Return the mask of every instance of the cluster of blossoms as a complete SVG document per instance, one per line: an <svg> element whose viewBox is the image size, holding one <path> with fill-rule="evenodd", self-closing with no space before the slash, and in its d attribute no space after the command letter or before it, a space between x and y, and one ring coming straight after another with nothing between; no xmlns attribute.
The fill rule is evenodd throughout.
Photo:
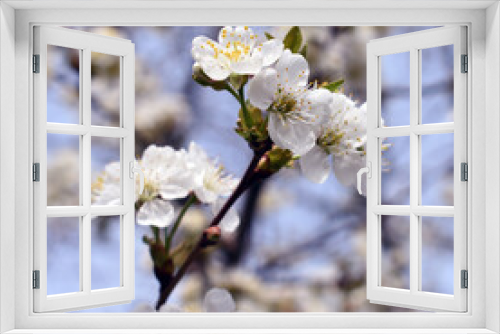
<svg viewBox="0 0 500 334"><path fill-rule="evenodd" d="M169 146L161 147L154 145L149 146L144 152L142 158L137 163L143 171L145 177L144 190L140 195L136 186L137 223L143 225L150 225L163 228L171 225L174 221L175 216L174 207L171 201L185 198L193 193L199 202L210 205L213 213L217 212L224 203L226 197L230 195L236 186L239 180L225 173L223 167L216 160L212 160L200 146L193 142L191 142L187 151L183 149L175 150ZM92 186L94 205L108 205L119 204L120 198L120 162L114 162L106 166L105 171ZM239 217L233 208L220 223L221 231L228 233L233 232L239 224Z"/></svg>
<svg viewBox="0 0 500 334"><path fill-rule="evenodd" d="M328 176L331 164L339 181L346 186L353 185L357 171L365 165L366 130L366 105L357 107L354 101L340 92L337 85L313 85L309 83L309 65L305 57L300 53L292 52L300 50L296 47L297 38L301 44L301 37L293 36L292 32L300 34L300 30L291 30L284 41L273 38L263 42L258 42L258 38L249 27L225 27L220 31L218 43L205 37L198 37L193 40L192 54L195 61L195 67L200 67L212 82L205 84L214 87L224 87L220 83L228 78L245 77L233 82L248 82L248 101L250 105L259 109L267 121L266 127L268 135L274 144L283 149L291 151L296 157L300 156L300 166L305 176L312 181L319 183L324 182Z"/></svg>

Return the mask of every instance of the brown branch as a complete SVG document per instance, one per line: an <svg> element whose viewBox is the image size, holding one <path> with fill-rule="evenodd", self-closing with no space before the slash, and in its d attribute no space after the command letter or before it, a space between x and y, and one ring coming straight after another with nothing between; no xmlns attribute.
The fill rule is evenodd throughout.
<svg viewBox="0 0 500 334"><path fill-rule="evenodd" d="M238 185L219 212L213 219L210 225L210 227L219 225L221 221L235 202L254 182L260 178L256 170L260 160L271 147L271 143L266 143L261 149L257 149L254 151L254 155L248 167ZM197 256L206 248L213 245L212 241L207 240L205 232L184 262L172 278L166 288L161 288L160 295L156 305L156 310L159 310L161 306L165 303L172 292Z"/></svg>

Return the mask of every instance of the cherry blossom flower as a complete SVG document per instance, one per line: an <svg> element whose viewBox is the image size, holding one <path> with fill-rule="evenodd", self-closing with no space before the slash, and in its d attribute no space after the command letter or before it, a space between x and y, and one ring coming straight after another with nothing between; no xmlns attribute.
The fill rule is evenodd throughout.
<svg viewBox="0 0 500 334"><path fill-rule="evenodd" d="M316 139L315 130L332 99L331 93L325 89L309 89L308 85L309 67L305 58L298 54L293 54L286 49L274 67L265 68L250 80L248 88L248 97L251 103L258 108L269 111L268 132L274 143L283 148L291 150L295 155L303 155L315 146Z"/></svg>
<svg viewBox="0 0 500 334"><path fill-rule="evenodd" d="M220 30L217 42L203 36L196 37L192 43L192 55L197 64L202 68L206 75L213 80L220 81L227 79L231 74L252 75L257 74L264 66L268 66L274 63L281 55L283 51L283 44L281 40L273 39L259 44L257 35L250 28L238 26L236 27L225 27Z"/></svg>
<svg viewBox="0 0 500 334"><path fill-rule="evenodd" d="M137 223L143 225L153 225L159 227L165 227L171 224L174 218L174 209L169 200L179 199L186 197L193 187L193 178L186 159L187 152L183 150L177 151L168 146L162 147L151 145L145 151L142 158L138 163L145 176L144 190L142 194L138 194L138 187L136 187L136 201L142 204L137 214ZM119 205L121 200L120 175L120 162L115 162L106 166L104 173L93 186L94 204L101 205Z"/></svg>
<svg viewBox="0 0 500 334"><path fill-rule="evenodd" d="M190 164L194 178L195 184L193 190L199 201L211 205L212 212L214 215L218 213L225 202L225 200L234 190L240 181L224 173L224 168L215 160L210 159L206 152L200 146L191 141L189 148L187 158ZM219 225L223 233L232 233L239 225L239 217L235 209L231 208L222 220Z"/></svg>
<svg viewBox="0 0 500 334"><path fill-rule="evenodd" d="M356 174L359 169L365 166L366 144L366 103L357 109L355 102L344 95L339 93L331 93L333 98L329 106L327 118L316 128L316 143L313 148L299 159L299 164L304 175L310 180L317 183L322 183L327 179L331 167L330 156L333 156L333 169L336 177L343 185L348 186L354 185L356 181Z"/></svg>

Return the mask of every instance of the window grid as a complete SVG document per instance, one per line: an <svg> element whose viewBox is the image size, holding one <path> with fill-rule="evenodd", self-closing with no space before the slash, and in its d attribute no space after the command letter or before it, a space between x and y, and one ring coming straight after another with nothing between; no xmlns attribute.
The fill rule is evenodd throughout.
<svg viewBox="0 0 500 334"><path fill-rule="evenodd" d="M466 246L467 182L460 182L459 167L461 162L467 162L466 142L467 138L466 126L467 86L466 75L460 73L460 55L466 52L466 28L456 26L431 29L425 31L375 40L370 42L367 47L368 146L376 149L367 151L367 163L372 165L372 178L368 181L367 202L367 296L371 302L388 305L407 307L426 310L467 311L467 290L460 288L460 270L467 268ZM438 47L453 44L454 52L453 56L454 92L453 109L454 113L453 122L428 124L420 124L420 85L421 81L420 50ZM453 294L449 295L421 291L421 217L453 217L454 224ZM453 178L454 206L438 206L422 205L421 196L421 136L431 134L446 134L454 134L453 165L455 170ZM381 215L410 216L410 290L389 288L381 286ZM406 126L381 127L381 56L410 52L410 124ZM381 205L382 180L381 173L382 162L381 139L392 137L409 137L410 183L409 205Z"/></svg>
<svg viewBox="0 0 500 334"><path fill-rule="evenodd" d="M96 290L91 290L91 240L92 216L120 216L120 233L123 234L123 216L131 211L123 203L123 180L125 176L125 165L123 159L123 140L129 132L123 128L122 105L122 96L120 96L120 127L96 126L91 124L91 54L92 50L87 48L80 51L80 67L79 106L80 124L71 124L47 122L46 127L46 133L73 135L78 135L80 143L79 179L80 187L79 206L46 206L46 217L79 217L80 223L80 293L86 294ZM92 171L91 167L92 159L91 155L92 147L91 143L92 137L103 137L120 139L120 197L121 205L91 205L91 194ZM123 286L123 266L121 261L120 278L120 286ZM120 70L122 67L122 57L120 57ZM53 298L58 295L49 295L48 298Z"/></svg>

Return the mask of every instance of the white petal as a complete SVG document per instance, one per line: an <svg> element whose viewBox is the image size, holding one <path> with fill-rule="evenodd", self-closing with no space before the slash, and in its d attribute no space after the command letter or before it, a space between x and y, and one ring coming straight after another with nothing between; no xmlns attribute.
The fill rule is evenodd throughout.
<svg viewBox="0 0 500 334"><path fill-rule="evenodd" d="M240 220L239 216L237 212L234 208L230 208L224 217L219 224L219 226L221 229L222 233L227 234L231 234L237 229L240 224ZM215 216L220 211L228 199L220 198L212 205L212 212Z"/></svg>
<svg viewBox="0 0 500 334"><path fill-rule="evenodd" d="M335 175L339 182L345 186L352 186L356 185L357 179L357 172L366 165L364 156L359 155L349 154L350 155L335 156L333 162L333 168Z"/></svg>
<svg viewBox="0 0 500 334"><path fill-rule="evenodd" d="M175 150L168 146L160 147L153 144L147 147L143 154L142 161L143 166L149 169L155 170L159 168L164 168L166 164L174 160L175 158Z"/></svg>
<svg viewBox="0 0 500 334"><path fill-rule="evenodd" d="M308 152L304 155L300 157L299 162L300 167L304 175L311 181L317 183L323 183L327 178L329 174L330 168L330 162L329 156L321 147L315 146Z"/></svg>
<svg viewBox="0 0 500 334"><path fill-rule="evenodd" d="M198 200L202 202L203 203L209 204L213 203L218 199L219 195L215 192L209 190L202 186L194 189L194 192Z"/></svg>
<svg viewBox="0 0 500 334"><path fill-rule="evenodd" d="M276 70L269 68L264 68L254 77L250 81L248 85L248 97L252 105L256 107L264 110L268 108L274 100L278 85L278 79Z"/></svg>
<svg viewBox="0 0 500 334"><path fill-rule="evenodd" d="M208 56L202 58L198 61L204 72L211 79L217 81L221 81L226 79L230 74L230 69L221 61L214 58Z"/></svg>
<svg viewBox="0 0 500 334"><path fill-rule="evenodd" d="M262 67L262 58L259 56L250 56L252 57L247 57L237 62L235 62L231 63L230 68L232 72L239 74L257 74L260 70Z"/></svg>
<svg viewBox="0 0 500 334"><path fill-rule="evenodd" d="M279 59L283 52L284 46L282 41L278 39L274 39L267 41L262 44L261 51L263 59L263 65L265 66L269 66L271 65Z"/></svg>
<svg viewBox="0 0 500 334"><path fill-rule="evenodd" d="M297 87L297 86L304 87L308 84L309 68L308 64L306 60L302 55L298 54L292 54L287 48L279 59L276 65L276 69L280 76L280 82L284 87L288 87L290 89Z"/></svg>
<svg viewBox="0 0 500 334"><path fill-rule="evenodd" d="M161 196L162 198L166 200L170 200L182 198L187 196L191 189L189 184L184 185L172 184L162 184L158 192Z"/></svg>
<svg viewBox="0 0 500 334"><path fill-rule="evenodd" d="M207 292L204 299L203 306L206 312L231 312L235 311L236 307L235 303L231 295L227 290L218 288L213 288Z"/></svg>
<svg viewBox="0 0 500 334"><path fill-rule="evenodd" d="M250 28L242 26L236 26L234 30L235 38L237 40L241 42L246 45L248 45L250 42L250 36L253 35L253 31Z"/></svg>
<svg viewBox="0 0 500 334"><path fill-rule="evenodd" d="M225 46L229 42L231 42L235 40L235 36L233 27L229 26L224 26L219 32L218 40L220 45ZM224 32L226 35L226 37L223 37Z"/></svg>
<svg viewBox="0 0 500 334"><path fill-rule="evenodd" d="M291 150L295 155L302 155L309 151L316 143L316 137L314 133L313 128L310 124L299 122L292 123L290 122L283 122L276 113L270 113L268 129L269 134L274 143L283 148Z"/></svg>
<svg viewBox="0 0 500 334"><path fill-rule="evenodd" d="M106 176L111 178L114 179L120 179L121 171L121 163L119 162L112 162L114 163L109 163L109 164L105 166L105 170Z"/></svg>
<svg viewBox="0 0 500 334"><path fill-rule="evenodd" d="M162 228L168 226L173 222L174 218L174 209L171 203L164 200L156 199L151 201L146 202L139 210L137 217L137 223L141 225L151 225L156 226Z"/></svg>
<svg viewBox="0 0 500 334"><path fill-rule="evenodd" d="M316 117L313 123L314 127L316 128L326 120L329 114L329 107L333 98L332 93L325 89L315 89L311 90L308 90L302 97L303 102L302 107L307 113L317 116Z"/></svg>
<svg viewBox="0 0 500 334"><path fill-rule="evenodd" d="M218 43L214 42L210 39L204 36L200 36L193 39L191 53L193 58L197 61L205 57L213 57L215 54L214 49L207 44L207 42L211 41L212 42L216 45L218 45Z"/></svg>

